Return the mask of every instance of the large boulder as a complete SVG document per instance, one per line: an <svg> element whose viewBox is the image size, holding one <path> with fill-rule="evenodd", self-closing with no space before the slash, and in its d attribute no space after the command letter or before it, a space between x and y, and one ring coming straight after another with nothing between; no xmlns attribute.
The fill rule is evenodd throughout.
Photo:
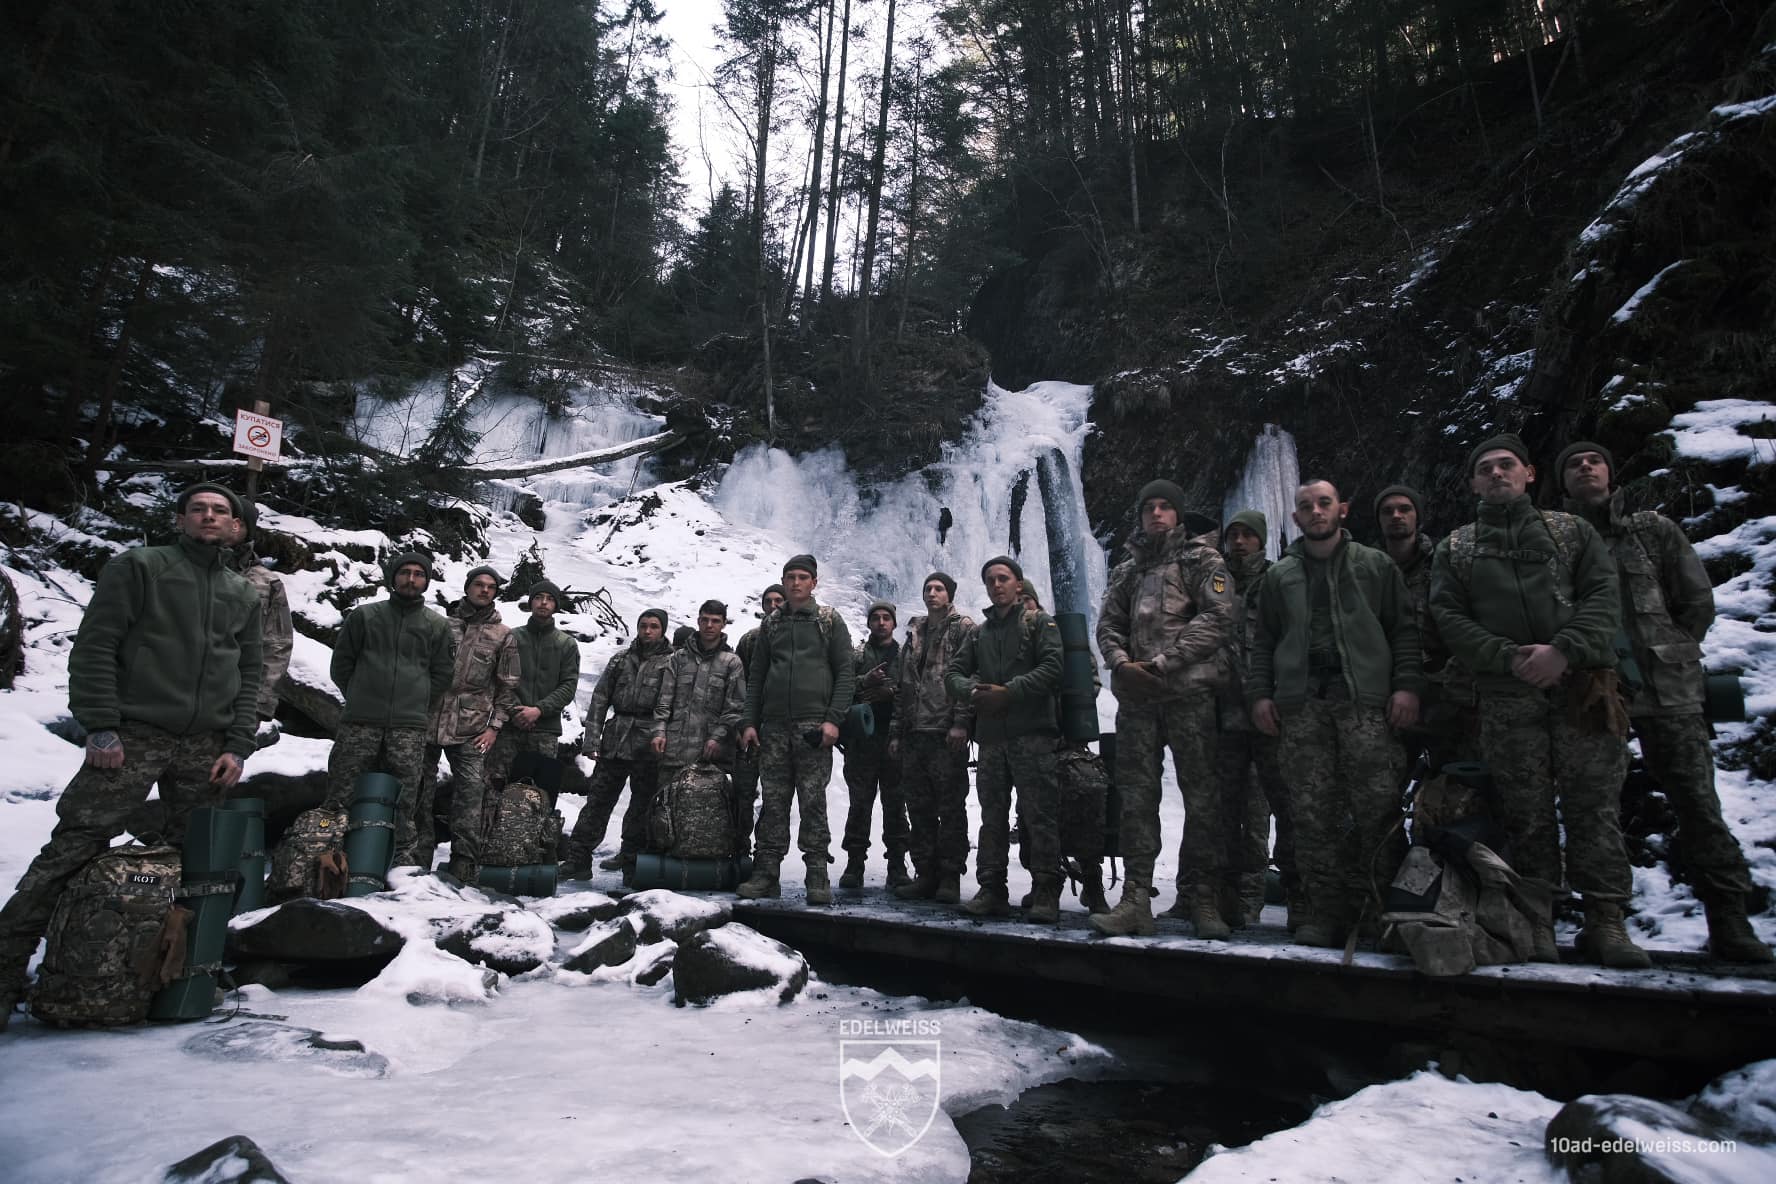
<svg viewBox="0 0 1776 1184"><path fill-rule="evenodd" d="M341 902L301 898L259 913L246 914L241 920L248 922L229 929L227 956L232 961L266 961L324 966L331 974L345 980L367 981L381 971L402 949L405 939L365 911Z"/></svg>
<svg viewBox="0 0 1776 1184"><path fill-rule="evenodd" d="M619 914L636 919L640 940L644 944L667 940L681 943L692 934L726 925L733 915L731 905L725 901L716 901L680 894L663 888L633 893L623 898L619 906Z"/></svg>
<svg viewBox="0 0 1776 1184"><path fill-rule="evenodd" d="M245 1135L234 1135L221 1140L172 1165L165 1176L166 1184L289 1184L288 1178L282 1175L253 1141Z"/></svg>
<svg viewBox="0 0 1776 1184"><path fill-rule="evenodd" d="M1764 1146L1776 1145L1776 1060L1762 1060L1732 1071L1713 1081L1694 1097L1688 1108L1691 1115L1728 1131L1741 1140Z"/></svg>
<svg viewBox="0 0 1776 1184"><path fill-rule="evenodd" d="M636 922L630 917L599 922L569 954L562 964L564 969L586 974L598 968L621 965L635 956L638 947Z"/></svg>
<svg viewBox="0 0 1776 1184"><path fill-rule="evenodd" d="M557 929L566 932L586 931L594 923L610 920L618 915L620 906L617 901L601 893L589 891L581 891L535 902L530 905L531 910Z"/></svg>
<svg viewBox="0 0 1776 1184"><path fill-rule="evenodd" d="M805 959L793 949L743 925L728 925L718 929L697 931L679 943L673 967L676 1004L706 1004L724 996L753 991L780 1004L790 1001L806 984L810 973Z"/></svg>
<svg viewBox="0 0 1776 1184"><path fill-rule="evenodd" d="M508 975L523 974L545 963L553 951L554 943L553 933L543 919L519 910L483 914L480 918L459 922L438 936L435 941L439 948L468 962L480 964Z"/></svg>
<svg viewBox="0 0 1776 1184"><path fill-rule="evenodd" d="M1565 1170L1571 1179L1589 1184L1690 1184L1731 1178L1733 1156L1706 1153L1707 1142L1730 1138L1726 1133L1671 1105L1633 1095L1587 1095L1567 1104L1548 1123L1543 1144L1550 1161ZM1687 1145L1696 1148L1687 1152L1675 1149Z"/></svg>

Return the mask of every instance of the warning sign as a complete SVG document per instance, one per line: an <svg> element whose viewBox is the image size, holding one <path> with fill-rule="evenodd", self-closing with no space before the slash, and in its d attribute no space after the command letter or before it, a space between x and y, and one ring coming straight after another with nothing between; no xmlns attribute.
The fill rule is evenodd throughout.
<svg viewBox="0 0 1776 1184"><path fill-rule="evenodd" d="M264 460L278 460L281 454L281 439L284 425L281 420L244 410L237 410L236 426L233 444L233 452Z"/></svg>

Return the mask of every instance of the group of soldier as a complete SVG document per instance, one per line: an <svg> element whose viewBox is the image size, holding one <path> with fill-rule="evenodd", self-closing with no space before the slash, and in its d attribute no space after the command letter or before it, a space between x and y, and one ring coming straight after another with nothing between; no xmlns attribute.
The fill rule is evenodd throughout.
<svg viewBox="0 0 1776 1184"><path fill-rule="evenodd" d="M1326 947L1378 936L1379 891L1403 850L1401 791L1410 754L1480 758L1491 771L1490 807L1516 871L1581 898L1583 954L1610 967L1647 966L1622 921L1632 884L1618 810L1631 733L1675 810L1682 850L1717 959L1776 961L1746 920L1750 875L1715 792L1700 643L1715 615L1710 581L1678 524L1652 512L1626 512L1609 450L1584 440L1563 448L1554 465L1566 508L1538 508L1530 452L1516 435L1481 442L1466 459L1477 517L1434 546L1422 528L1420 495L1404 485L1385 488L1372 504L1385 550L1358 544L1344 527L1350 504L1328 479L1302 483L1292 517L1300 535L1274 564L1265 557L1271 524L1255 509L1233 513L1222 527L1188 512L1179 486L1156 479L1137 498L1135 530L1110 578L1095 637L1117 702L1115 771L1125 883L1114 909L1088 868L1081 896L1104 935L1152 934L1163 758L1169 748L1186 810L1173 915L1210 940L1257 920L1273 849L1296 942ZM1056 922L1065 871L1057 825L1061 638L1015 558L997 555L980 569L987 605L979 624L956 608L957 581L933 571L901 643L894 604L871 604L865 640L854 648L843 619L816 599L818 562L798 554L761 598L761 624L729 648L726 605L710 599L680 646L668 643L665 611L642 612L634 641L602 671L589 707L583 751L596 762L563 871L583 878L625 787L631 796L612 866L633 873L652 794L679 769L703 762L734 770L741 847L754 858L741 898L776 897L794 809L809 904L831 903L826 790L846 714L863 704L876 725L847 744L843 889L861 888L877 799L894 895L956 904L974 917L1008 917L1012 800L1032 885L1025 920ZM69 710L87 734L84 764L58 800L56 828L0 912L0 1026L23 990L25 971L64 884L130 824L152 786L159 785L158 832L137 837L179 845L191 811L232 789L252 751L277 737L273 716L291 651L290 611L281 585L253 553L254 509L222 485L198 483L176 499L177 541L125 551L104 567L70 655ZM328 768L328 805L343 808L360 773L379 767L399 780L395 863L431 866L435 769L448 760L452 785L450 874L469 881L478 869L482 797L524 752L555 758L579 678L579 646L554 624L564 594L546 579L527 588L528 621L513 629L498 618L499 573L478 566L447 617L425 607L432 562L415 550L387 565L388 597L354 609L340 627L330 671L345 700ZM970 744L980 815L973 898L963 903ZM1535 958L1557 960L1552 913L1535 919Z"/></svg>

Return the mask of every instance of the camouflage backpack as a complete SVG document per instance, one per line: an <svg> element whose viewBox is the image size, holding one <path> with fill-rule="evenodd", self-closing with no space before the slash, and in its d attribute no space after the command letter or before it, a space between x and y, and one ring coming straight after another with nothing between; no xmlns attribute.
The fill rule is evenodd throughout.
<svg viewBox="0 0 1776 1184"><path fill-rule="evenodd" d="M329 899L344 895L345 882L338 872L343 870L344 839L348 828L348 815L343 811L330 811L324 806L309 810L298 816L285 833L274 854L267 886L267 900L274 905L298 897Z"/></svg>
<svg viewBox="0 0 1776 1184"><path fill-rule="evenodd" d="M1065 748L1057 754L1059 797L1057 826L1061 856L1091 862L1101 859L1105 852L1105 817L1111 777L1102 759L1087 748Z"/></svg>
<svg viewBox="0 0 1776 1184"><path fill-rule="evenodd" d="M555 862L563 823L560 814L554 810L545 791L528 780L510 781L501 791L485 795L482 815L483 829L480 862L488 867L512 867Z"/></svg>
<svg viewBox="0 0 1776 1184"><path fill-rule="evenodd" d="M88 863L69 883L58 900L47 931L48 945L29 1004L33 1016L55 1026L111 1026L133 1024L144 1020L155 992L182 972L185 958L184 927L191 913L174 905L181 881L181 858L177 849L131 844L106 850Z"/></svg>
<svg viewBox="0 0 1776 1184"><path fill-rule="evenodd" d="M733 856L735 846L734 801L727 774L714 765L700 764L684 767L658 792L651 807L648 822L649 848L683 859L721 859Z"/></svg>

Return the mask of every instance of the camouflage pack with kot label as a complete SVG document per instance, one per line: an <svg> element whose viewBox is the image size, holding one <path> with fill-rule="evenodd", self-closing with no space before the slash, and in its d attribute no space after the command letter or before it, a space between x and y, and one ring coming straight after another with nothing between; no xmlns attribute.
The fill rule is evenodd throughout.
<svg viewBox="0 0 1776 1184"><path fill-rule="evenodd" d="M191 913L175 905L181 879L181 855L173 848L129 844L102 852L77 873L60 896L47 930L47 949L29 1000L30 1011L38 1020L57 1026L121 1026L144 1021L155 992L182 972L185 959L184 929Z"/></svg>

